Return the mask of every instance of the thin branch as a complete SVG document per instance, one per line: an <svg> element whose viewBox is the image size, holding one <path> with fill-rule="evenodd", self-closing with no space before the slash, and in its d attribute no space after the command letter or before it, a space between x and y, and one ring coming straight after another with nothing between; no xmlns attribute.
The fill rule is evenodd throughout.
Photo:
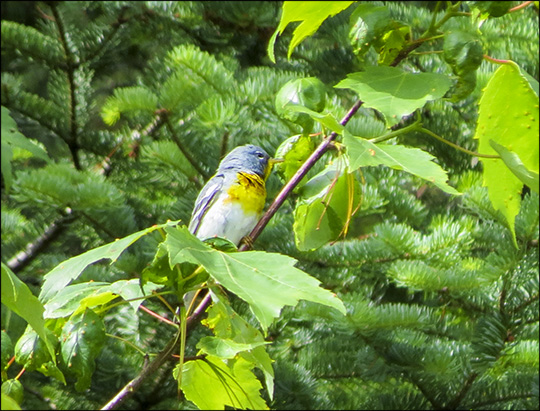
<svg viewBox="0 0 540 411"><path fill-rule="evenodd" d="M114 409L119 406L141 386L143 382L161 367L169 359L174 358L171 354L175 349L179 341L180 334L178 332L167 344L163 350L151 361L145 364L139 374L119 391L101 410L109 410ZM195 310L191 316L186 319L186 330L189 330L205 309L211 298L209 292L203 299L203 300Z"/></svg>
<svg viewBox="0 0 540 411"><path fill-rule="evenodd" d="M152 316L156 318L160 321L171 325L175 327L175 328L179 328L177 324L162 316L149 309L143 305L141 304L139 307L139 308L147 313Z"/></svg>
<svg viewBox="0 0 540 411"><path fill-rule="evenodd" d="M158 354L154 360L146 363L140 373L120 390L115 397L108 402L101 410L110 410L116 408L132 394L133 394L144 381L147 378L159 369L170 357L178 342L179 333L177 333L174 338L171 339L163 350Z"/></svg>
<svg viewBox="0 0 540 411"><path fill-rule="evenodd" d="M292 191L299 183L307 173L326 152L337 136L337 132L332 132L329 136L325 138L301 167L297 171L293 177L288 181L277 196L274 201L249 235L251 242L255 241L269 221L281 206ZM358 100L340 122L341 125L346 125L352 117L359 109L364 102ZM238 251L246 251L252 247L245 241Z"/></svg>
<svg viewBox="0 0 540 411"><path fill-rule="evenodd" d="M71 209L67 209L66 215L60 218L47 227L43 233L43 234L27 245L25 250L20 252L10 259L6 264L14 273L18 272L26 266L43 250L49 245L67 228L68 224L74 220Z"/></svg>
<svg viewBox="0 0 540 411"><path fill-rule="evenodd" d="M251 241L243 243L238 251L245 251L250 249L253 242L257 238L273 216L281 206L292 191L299 183L307 173L332 145L337 136L337 132L332 132L329 136L324 139L311 155L297 171L293 177L287 182L266 212L249 235ZM178 341L179 335L177 334L167 345L163 351L150 363L146 365L136 378L128 383L111 401L101 409L105 410L115 409L118 406L141 385L143 381L157 370L170 356ZM209 291L199 305L194 311L192 315L187 318L186 323L186 329L190 328L206 308L211 299ZM341 125L345 126L364 103L359 99L346 114L340 122ZM404 50L396 57L390 66L395 66L407 56L410 52L424 43L417 43Z"/></svg>
<svg viewBox="0 0 540 411"><path fill-rule="evenodd" d="M460 391L456 396L445 408L452 410L459 408L463 408L461 403L464 398L469 391L473 383L479 375L475 371L469 375L469 376L462 387Z"/></svg>
<svg viewBox="0 0 540 411"><path fill-rule="evenodd" d="M163 115L168 129L171 135L172 139L184 156L195 170L207 180L210 176L199 164L187 150L181 142L176 133L169 118L168 113L165 112Z"/></svg>
<svg viewBox="0 0 540 411"><path fill-rule="evenodd" d="M73 159L74 165L77 170L82 170L78 153L79 148L78 141L78 128L76 94L76 84L74 76L76 59L69 48L67 40L67 34L60 15L57 8L56 4L53 2L48 4L52 11L56 25L58 29L61 42L65 54L67 66L66 69L66 73L68 77L68 81L70 93L70 100L69 104L70 108L70 138L67 143Z"/></svg>

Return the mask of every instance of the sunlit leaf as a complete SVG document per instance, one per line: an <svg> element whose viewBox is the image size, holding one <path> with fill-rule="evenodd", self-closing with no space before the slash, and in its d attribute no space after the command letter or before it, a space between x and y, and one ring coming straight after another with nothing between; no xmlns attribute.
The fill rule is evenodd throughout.
<svg viewBox="0 0 540 411"><path fill-rule="evenodd" d="M21 281L3 262L1 268L1 300L3 304L25 320L34 329L37 334L45 343L52 361L56 360L54 348L48 337L48 333L45 327L45 321L43 316L44 308L40 301L32 293L26 284Z"/></svg>
<svg viewBox="0 0 540 411"><path fill-rule="evenodd" d="M78 256L68 259L60 264L47 274L40 295L40 301L48 301L69 283L78 277L87 266L103 259L110 259L112 263L116 261L125 249L141 238L149 233L167 226L176 225L180 221L175 221L153 226L135 233L123 238L97 248L88 251Z"/></svg>
<svg viewBox="0 0 540 411"><path fill-rule="evenodd" d="M402 170L417 176L430 182L449 194L459 195L460 193L452 187L447 184L448 177L446 172L437 164L432 161L436 158L430 154L417 148L411 148L400 145L378 144L374 144L363 138L356 137L345 131L344 136L344 142L347 148L347 152L350 158L350 165L353 170L364 166L371 166L384 165L398 170Z"/></svg>
<svg viewBox="0 0 540 411"><path fill-rule="evenodd" d="M271 400L273 398L274 384L274 373L271 359L265 348L265 341L261 332L236 313L227 302L225 298L218 289L212 289L211 292L213 303L207 311L208 313L207 319L201 321L213 331L216 337L228 339L240 344L257 345L256 347L249 350L240 352L239 355L248 361L252 363L263 372L268 394Z"/></svg>
<svg viewBox="0 0 540 411"><path fill-rule="evenodd" d="M295 221L293 227L295 234L295 241L299 250L304 251L315 249L333 240L337 240L340 234L346 232L348 223L351 215L358 205L360 188L354 176L350 174L347 165L342 159L338 159L306 183L299 192L301 197L295 209Z"/></svg>
<svg viewBox="0 0 540 411"><path fill-rule="evenodd" d="M508 168L525 184L531 188L535 192L539 193L539 174L536 172L527 169L517 154L513 152L498 144L491 140L490 143L493 148L497 151Z"/></svg>
<svg viewBox="0 0 540 411"><path fill-rule="evenodd" d="M259 392L263 387L251 370L252 365L244 359L230 360L230 366L215 356L208 356L203 360L196 360L185 363L182 372L182 389L187 399L193 402L202 410L224 410L226 406L241 409L269 409Z"/></svg>
<svg viewBox="0 0 540 411"><path fill-rule="evenodd" d="M538 174L539 168L539 143L538 139L539 125L538 97L527 78L522 74L518 66L513 61L500 66L493 75L487 85L479 102L479 112L475 137L479 140L478 152L489 154L497 154L490 142L496 143L517 155L526 169ZM483 185L487 187L490 200L496 210L500 210L507 221L515 245L515 218L519 211L521 200L521 194L523 183L514 173L498 159L481 158L484 167L483 178Z"/></svg>
<svg viewBox="0 0 540 411"><path fill-rule="evenodd" d="M363 106L380 111L384 116L388 127L395 125L405 116L424 106L426 102L442 98L451 85L451 81L446 76L435 73L408 73L398 68L383 66L374 67L370 66L365 71L350 74L334 87L339 88L345 88L354 90L363 102Z"/></svg>
<svg viewBox="0 0 540 411"><path fill-rule="evenodd" d="M255 251L248 252L226 253L212 249L197 239L184 227L177 229L170 227L165 229L168 235L165 242L169 250L171 265L187 261L193 263L201 264L209 274L223 286L250 304L250 308L257 318L265 332L274 319L279 316L282 308L286 305L294 306L302 299L333 307L343 313L346 312L342 302L329 291L319 287L320 282L302 271L294 267L296 260L285 255Z"/></svg>
<svg viewBox="0 0 540 411"><path fill-rule="evenodd" d="M312 1L284 1L282 9L282 14L279 26L271 37L267 50L271 61L275 63L274 45L278 35L282 34L285 29L290 23L300 21L301 23L295 30L288 51L288 59L297 45L303 40L314 33L327 18L335 15L350 6L354 2L350 1L322 1L318 2Z"/></svg>

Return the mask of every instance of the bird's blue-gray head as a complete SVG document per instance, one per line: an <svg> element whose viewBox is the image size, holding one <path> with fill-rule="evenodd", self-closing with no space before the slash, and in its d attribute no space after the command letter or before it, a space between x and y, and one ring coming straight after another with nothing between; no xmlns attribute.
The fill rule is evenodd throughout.
<svg viewBox="0 0 540 411"><path fill-rule="evenodd" d="M218 172L222 172L226 170L231 170L243 171L253 173L259 175L262 179L266 178L269 172L269 163L270 157L265 150L260 147L249 144L247 145L239 146L232 150L221 162L218 169Z"/></svg>

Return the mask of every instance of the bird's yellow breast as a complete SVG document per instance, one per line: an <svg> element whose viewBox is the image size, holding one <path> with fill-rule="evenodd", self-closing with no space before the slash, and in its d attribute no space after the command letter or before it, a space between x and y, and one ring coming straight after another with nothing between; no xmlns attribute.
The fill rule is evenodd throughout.
<svg viewBox="0 0 540 411"><path fill-rule="evenodd" d="M259 176L255 174L250 174L243 172L239 172L237 175L237 183L231 185L227 192L229 196L227 201L240 203L244 212L260 214L263 210L266 198L266 189L264 180Z"/></svg>

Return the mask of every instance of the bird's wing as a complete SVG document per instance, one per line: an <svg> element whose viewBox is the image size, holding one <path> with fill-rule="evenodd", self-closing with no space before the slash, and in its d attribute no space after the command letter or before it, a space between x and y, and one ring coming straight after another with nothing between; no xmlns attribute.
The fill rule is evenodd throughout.
<svg viewBox="0 0 540 411"><path fill-rule="evenodd" d="M196 235L201 222L204 215L208 210L216 199L223 186L224 176L221 174L217 174L207 182L199 194L195 203L195 207L193 211L189 225L189 230L192 234Z"/></svg>

